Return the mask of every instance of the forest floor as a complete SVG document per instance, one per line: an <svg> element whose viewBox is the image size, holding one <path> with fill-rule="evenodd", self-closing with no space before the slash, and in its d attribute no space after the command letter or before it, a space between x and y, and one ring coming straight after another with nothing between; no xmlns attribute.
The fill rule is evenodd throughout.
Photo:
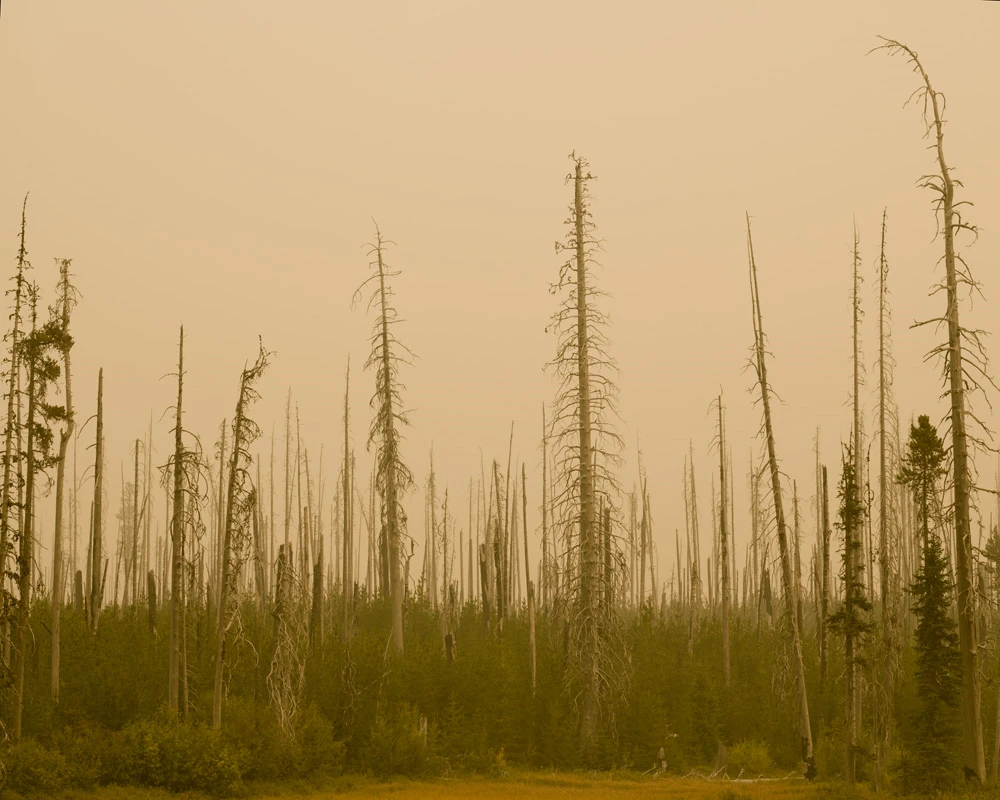
<svg viewBox="0 0 1000 800"><path fill-rule="evenodd" d="M505 777L463 777L420 780L398 779L383 781L356 775L345 776L320 783L300 782L277 786L251 786L246 796L252 800L366 800L374 798L389 800L457 800L461 798L492 800L589 800L596 798L655 800L872 800L889 795L877 795L864 788L852 793L840 782L820 782L808 784L800 778L743 782L672 776L660 777L641 776L634 773L549 773L515 772ZM68 791L59 797L63 800L193 800L206 796L195 793L173 794L162 790L112 786L90 791ZM962 795L940 795L941 800L958 798ZM0 791L0 800L13 796Z"/></svg>

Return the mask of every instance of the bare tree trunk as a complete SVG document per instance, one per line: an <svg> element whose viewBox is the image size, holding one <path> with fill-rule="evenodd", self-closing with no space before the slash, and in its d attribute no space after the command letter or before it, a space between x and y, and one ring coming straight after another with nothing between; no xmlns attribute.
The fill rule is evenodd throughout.
<svg viewBox="0 0 1000 800"><path fill-rule="evenodd" d="M20 464L20 446L13 452L14 442L20 443L21 433L18 426L21 418L19 382L20 370L20 341L23 335L21 328L21 310L26 286L24 271L29 265L25 241L26 223L26 206L28 195L26 194L23 202L16 276L14 307L11 317L12 324L7 393L7 413L5 427L4 464L4 475L0 505L0 569L5 570L12 538L11 511L13 507L12 488L14 484L13 468L15 463ZM8 661L10 643L8 633L4 630L4 662ZM18 502L18 523L20 515L20 506ZM18 524L17 533L22 530Z"/></svg>
<svg viewBox="0 0 1000 800"><path fill-rule="evenodd" d="M433 462L433 446L430 455L430 466L427 503L428 501L429 524L427 534L427 555L429 592L432 611L438 611L438 589L437 582L438 578L437 561L436 512L436 492Z"/></svg>
<svg viewBox="0 0 1000 800"><path fill-rule="evenodd" d="M259 461L256 466L256 479L255 486L258 490L255 497L253 517L254 576L254 585L258 608L258 612L261 616L262 624L266 624L266 619L268 611L268 595L265 564L266 560L266 544L265 540L262 503L259 490L262 485Z"/></svg>
<svg viewBox="0 0 1000 800"><path fill-rule="evenodd" d="M93 514L91 537L91 592L89 612L91 632L96 634L103 596L102 547L103 472L103 367L99 370L96 443Z"/></svg>
<svg viewBox="0 0 1000 800"><path fill-rule="evenodd" d="M724 410L721 392L718 398L718 442L720 461L719 533L720 537L722 630L723 664L724 679L726 687L730 687L730 644L729 627L730 605L728 534L726 513L727 509L727 486L725 460L725 440Z"/></svg>
<svg viewBox="0 0 1000 800"><path fill-rule="evenodd" d="M76 570L74 577L74 585L73 596L74 608L78 613L82 613L84 609L83 575L81 570Z"/></svg>
<svg viewBox="0 0 1000 800"><path fill-rule="evenodd" d="M62 350L63 360L66 422L60 433L59 452L57 466L54 533L53 538L52 619L51 640L52 644L50 690L51 697L55 703L59 702L61 678L60 666L61 646L61 612L64 598L63 577L63 548L65 473L66 456L69 442L75 431L75 422L72 398L71 365L71 340L67 340ZM69 280L70 259L62 259L60 263L61 321L64 336L69 336L70 308L75 301L74 292Z"/></svg>
<svg viewBox="0 0 1000 800"><path fill-rule="evenodd" d="M151 632L155 634L156 630L157 612L157 596L155 572L151 569L147 575L147 592L148 614L148 623ZM107 566L107 562L105 562L105 567Z"/></svg>
<svg viewBox="0 0 1000 800"><path fill-rule="evenodd" d="M828 666L828 626L830 590L830 543L828 477L827 469L824 465L821 471L822 475L821 480L822 500L821 504L822 540L822 579L820 593L820 685L822 693L826 685Z"/></svg>
<svg viewBox="0 0 1000 800"><path fill-rule="evenodd" d="M171 522L172 549L170 615L171 620L168 686L168 705L176 712L179 708L179 700L183 597L184 541L184 479L183 460L184 456L183 439L183 325L179 334L178 357L178 389L175 413L173 477L173 518Z"/></svg>
<svg viewBox="0 0 1000 800"><path fill-rule="evenodd" d="M700 531L698 513L696 488L693 459L693 442L689 439L689 466L691 529L692 553L691 561L692 565L692 590L693 604L697 614L700 610L703 594L703 588L700 570Z"/></svg>
<svg viewBox="0 0 1000 800"><path fill-rule="evenodd" d="M299 410L297 403L295 412L296 428L295 470L293 479L296 487L296 512L298 517L296 528L297 534L296 545L299 563L297 573L301 580L301 590L303 594L303 600L307 599L310 592L309 579L309 564L308 541L305 531L307 515L304 510L302 495L302 448L300 430Z"/></svg>
<svg viewBox="0 0 1000 800"><path fill-rule="evenodd" d="M780 553L782 578L792 639L793 661L799 696L802 753L807 778L812 779L816 772L801 639L794 602L795 595L782 498L780 480L770 408L770 389L767 381L764 336L749 220L747 214L747 233L755 339L755 362L756 374L761 394L767 450L770 469L775 518Z"/></svg>
<svg viewBox="0 0 1000 800"><path fill-rule="evenodd" d="M467 586L467 598L468 602L474 602L473 565L473 523L472 508L474 487L473 483L473 479L470 475L469 488L469 524L467 536L468 540L467 553L468 551L468 570L466 586ZM461 566L463 573L467 566L463 563Z"/></svg>
<svg viewBox="0 0 1000 800"><path fill-rule="evenodd" d="M527 604L529 635L529 649L532 691L534 693L536 686L536 643L535 620L535 606L534 587L530 577L530 565L528 553L526 482L526 474L524 465L522 463L522 522L524 542L525 576L525 583L527 591Z"/></svg>
<svg viewBox="0 0 1000 800"><path fill-rule="evenodd" d="M864 446L860 389L863 384L859 331L860 319L863 313L861 309L859 292L862 279L860 269L859 234L855 223L853 243L852 306L853 375L853 396L852 400L853 420L853 441L854 467L859 498L864 495L864 456L865 450ZM858 555L863 566L865 559L865 552L863 535L859 535L860 548ZM869 581L871 576L869 571Z"/></svg>
<svg viewBox="0 0 1000 800"><path fill-rule="evenodd" d="M652 521L650 503L648 491L648 481L644 477L642 492L643 490L643 516L645 523L646 544L649 552L649 566L652 608L655 616L658 612L659 596L657 590L657 586L655 566L655 551L653 545Z"/></svg>
<svg viewBox="0 0 1000 800"><path fill-rule="evenodd" d="M131 603L137 607L137 588L139 524L139 452L142 440L136 439L134 445L134 469L131 538L131 547L126 562L125 584L122 593L127 596L131 591ZM123 605L125 605L125 600L123 596Z"/></svg>
<svg viewBox="0 0 1000 800"><path fill-rule="evenodd" d="M890 455L886 437L893 432L898 436L897 414L895 410L890 414L892 372L890 363L890 312L888 296L888 264L886 256L886 227L887 213L884 209L882 223L879 268L879 354L878 359L879 387L879 561L881 600L881 616L883 640L888 652L885 657L875 661L881 668L876 684L880 694L876 715L876 757L875 784L877 789L882 789L892 743L895 687L900 645L898 633L898 586L899 564L898 537L889 527L890 515L895 509L890 509L891 476ZM894 431L887 429L891 423Z"/></svg>
<svg viewBox="0 0 1000 800"><path fill-rule="evenodd" d="M28 389L26 471L26 503L24 509L24 524L21 530L17 572L17 580L19 593L16 618L16 643L13 669L14 691L14 709L11 734L15 743L21 740L24 694L25 666L30 638L30 612L34 542L35 492L35 468L36 464L35 443L36 420L38 403L37 380L37 357L28 356ZM37 291L33 288L28 290L31 298L32 338L36 329Z"/></svg>
<svg viewBox="0 0 1000 800"><path fill-rule="evenodd" d="M226 445L226 422L224 418L220 424L219 457L219 468L217 497L215 551L214 555L213 568L216 589L214 601L217 608L221 608L221 582L222 563L224 558L223 548L226 508L224 497Z"/></svg>
<svg viewBox="0 0 1000 800"><path fill-rule="evenodd" d="M639 587L639 601L640 605L644 604L646 596L646 586L647 544L647 523L645 505L645 485L641 467L641 453L638 457L640 466L639 471L642 511L640 519L640 564ZM678 531L677 538L677 558L678 582L681 577L681 557Z"/></svg>

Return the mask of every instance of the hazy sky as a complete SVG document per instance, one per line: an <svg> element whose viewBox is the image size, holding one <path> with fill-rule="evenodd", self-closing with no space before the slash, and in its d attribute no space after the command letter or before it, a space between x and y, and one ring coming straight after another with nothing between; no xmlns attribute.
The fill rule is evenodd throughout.
<svg viewBox="0 0 1000 800"><path fill-rule="evenodd" d="M0 20L0 236L12 274L23 193L30 191L27 240L36 278L51 299L57 257L72 257L83 299L73 318L75 395L81 420L94 412L98 367L104 366L111 507L117 509L119 465L153 413L157 464L169 452L169 418L178 325L185 324L188 424L210 442L235 403L240 368L256 351L258 333L277 354L254 413L266 432L281 429L286 391L291 386L313 460L324 442L328 475L341 453L340 419L346 359L352 356L353 439L363 452L373 375L360 375L371 319L349 301L368 271L365 250L375 219L392 240L402 337L420 358L404 375L412 422L404 453L422 483L430 447L464 528L468 478L479 471L479 457L504 459L512 419L517 453L528 465L532 512L539 501L541 407L554 390L541 368L555 350L545 326L557 300L547 292L560 262L552 243L561 236L572 189L563 183L574 148L593 164L594 219L606 243L600 282L610 293L630 483L635 472L634 441L641 435L664 574L673 565L673 530L683 524L680 482L684 452L693 438L704 536L709 536L710 402L722 386L729 406L738 508L746 508L746 469L758 420L745 367L751 336L743 213L752 214L765 324L774 355L769 376L785 403L776 416L777 452L805 495L812 494L812 434L821 425L824 457L833 472L849 423L852 217L860 229L866 284L865 359L874 378L875 270L881 209L888 207L898 397L904 422L914 413L942 414L937 367L921 362L935 335L908 325L942 311L942 299L926 297L939 253L929 195L914 183L933 166L917 107L901 107L918 82L903 59L866 54L881 33L911 44L948 100L947 153L984 234L967 257L993 303L1000 302L997 229L1000 201L1000 2L839 2L407 2L51 2L7 0ZM980 302L967 321L997 331L996 315ZM422 538L420 499L411 503L411 532ZM739 513L735 537L742 552L748 519Z"/></svg>

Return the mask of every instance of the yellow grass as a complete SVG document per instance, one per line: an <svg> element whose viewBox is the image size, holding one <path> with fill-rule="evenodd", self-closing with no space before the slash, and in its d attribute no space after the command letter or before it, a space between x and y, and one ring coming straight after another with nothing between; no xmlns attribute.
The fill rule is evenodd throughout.
<svg viewBox="0 0 1000 800"><path fill-rule="evenodd" d="M641 776L634 773L553 773L515 771L504 777L446 777L423 780L396 779L382 782L365 776L347 775L318 784L298 781L267 787L251 786L245 800L453 800L469 798L481 800L623 800L630 798L649 800L886 800L891 795L874 793L863 785L851 793L842 782L807 783L800 778L754 782L709 781L699 778ZM172 794L163 790L108 786L89 791L69 791L57 796L59 800L213 800L199 793ZM20 800L20 796L0 790L0 800ZM972 796L976 800L997 797L985 790ZM940 795L940 800L965 798L969 795Z"/></svg>
<svg viewBox="0 0 1000 800"><path fill-rule="evenodd" d="M793 800L824 797L821 793L801 779L747 783L740 783L676 777L646 778L633 775L626 776L520 773L504 778L445 778L428 781L395 780L382 783L360 779L345 782L328 790L308 795L309 800L380 798L387 800L457 800L462 797L483 800L591 800L595 798L633 798L653 800L721 800L728 797L732 800ZM287 800L288 795L265 795L263 800Z"/></svg>

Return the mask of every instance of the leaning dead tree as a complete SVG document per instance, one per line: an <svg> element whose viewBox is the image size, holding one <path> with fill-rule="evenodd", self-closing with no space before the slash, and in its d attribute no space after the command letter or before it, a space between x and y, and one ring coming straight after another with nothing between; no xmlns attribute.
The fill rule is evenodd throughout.
<svg viewBox="0 0 1000 800"><path fill-rule="evenodd" d="M221 545L221 568L216 635L216 653L213 698L213 729L221 729L223 684L226 642L229 631L238 620L238 599L239 577L251 540L251 519L256 507L256 489L253 485L250 473L251 458L250 449L260 434L260 428L247 415L250 405L260 397L255 386L268 366L272 353L265 350L261 342L256 362L242 370L239 395L231 428L232 438L225 505L225 517Z"/></svg>
<svg viewBox="0 0 1000 800"><path fill-rule="evenodd" d="M567 562L576 566L565 571L562 581L567 597L571 671L579 681L580 703L580 744L585 752L594 746L607 713L611 694L619 690L623 673L616 649L615 608L612 601L625 568L614 537L610 537L610 517L619 490L612 470L620 464L621 441L610 424L617 413L617 369L609 352L608 317L596 304L604 294L594 283L595 254L601 247L590 212L589 182L593 179L587 161L573 153L571 157L574 166L567 178L574 188L566 237L555 249L570 256L559 269L558 279L550 291L562 297L549 325L557 340L556 356L547 366L559 384L553 406L552 439L556 488L552 506L556 525L565 532ZM599 506L607 510L606 520L598 517Z"/></svg>
<svg viewBox="0 0 1000 800"><path fill-rule="evenodd" d="M815 776L816 771L801 638L796 610L797 604L782 496L770 403L771 391L767 380L765 334L763 328L756 267L752 242L749 214L747 214L747 239L754 338L752 363L760 396L763 415L763 430L770 473L775 523L780 555L782 580L787 612L787 622L791 631L793 661L799 698L799 722L802 751L806 777L810 779Z"/></svg>
<svg viewBox="0 0 1000 800"><path fill-rule="evenodd" d="M981 440L969 432L969 420L988 437L990 433L970 408L969 394L994 385L988 371L988 362L982 339L985 332L962 326L959 315L959 288L977 295L981 290L964 258L956 250L956 237L963 232L977 236L977 228L963 217L962 206L972 205L969 201L955 201L955 189L963 184L954 178L945 158L943 140L945 96L933 89L928 75L914 51L900 42L882 37L883 44L876 49L903 56L920 78L921 86L909 97L921 103L925 132L935 154L937 171L923 176L917 184L934 194L933 205L944 244L944 279L932 288L931 295L943 290L947 300L943 316L916 323L915 327L932 324L937 328L946 327L948 339L929 352L928 357L940 357L946 396L950 405L952 510L955 531L956 593L958 609L960 646L963 662L962 715L965 769L983 783L987 781L981 715L981 684L976 624L970 508L973 481L969 450Z"/></svg>
<svg viewBox="0 0 1000 800"><path fill-rule="evenodd" d="M413 354L394 334L400 320L392 302L393 294L389 280L401 274L385 262L385 249L392 242L384 239L376 223L375 238L369 248L371 274L353 295L356 303L367 287L372 286L367 305L368 310L377 309L376 318L370 339L371 351L364 367L376 372L375 390L369 403L374 412L368 439L368 448L375 444L375 487L380 499L382 527L380 537L385 543L383 558L387 561L392 610L391 640L395 650L401 653L403 649L403 601L402 540L406 533L406 515L401 501L404 493L413 486L412 473L402 460L400 451L401 431L409 422L401 401L399 371L400 365L409 364Z"/></svg>

